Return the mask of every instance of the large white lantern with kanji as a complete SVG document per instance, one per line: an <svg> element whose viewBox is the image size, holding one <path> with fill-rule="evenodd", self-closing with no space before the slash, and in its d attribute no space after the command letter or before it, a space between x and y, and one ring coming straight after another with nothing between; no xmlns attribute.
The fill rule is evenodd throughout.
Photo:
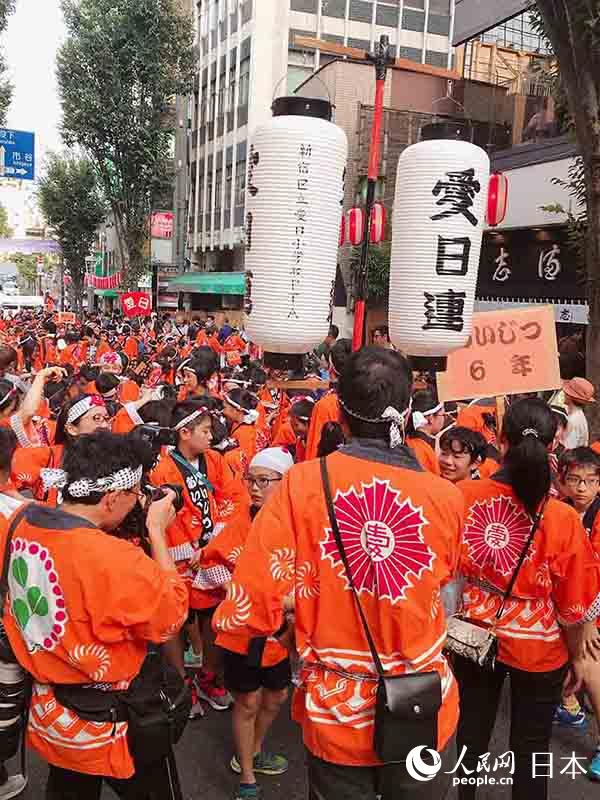
<svg viewBox="0 0 600 800"><path fill-rule="evenodd" d="M399 158L394 205L389 296L389 326L391 339L396 347L412 358L414 368L444 370L447 353L466 345L472 329L472 319L486 209L490 162L486 151L461 138L468 135L465 123L442 123L429 125L422 132L422 141L406 149Z"/></svg>
<svg viewBox="0 0 600 800"><path fill-rule="evenodd" d="M327 101L292 97L277 99L273 106L273 119L255 129L248 157L245 270L246 274L245 328L250 339L264 349L266 365L283 369L297 367L303 354L310 352L326 338L331 317L341 223L344 177L347 155L347 139L345 133L331 121L331 105Z"/></svg>

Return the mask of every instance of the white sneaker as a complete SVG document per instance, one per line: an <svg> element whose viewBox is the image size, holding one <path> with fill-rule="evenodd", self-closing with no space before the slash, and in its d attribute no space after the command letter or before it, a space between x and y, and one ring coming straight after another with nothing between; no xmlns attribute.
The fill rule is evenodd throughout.
<svg viewBox="0 0 600 800"><path fill-rule="evenodd" d="M28 779L20 773L15 775L9 776L8 780L0 786L0 800L9 800L18 796L23 792L27 785Z"/></svg>

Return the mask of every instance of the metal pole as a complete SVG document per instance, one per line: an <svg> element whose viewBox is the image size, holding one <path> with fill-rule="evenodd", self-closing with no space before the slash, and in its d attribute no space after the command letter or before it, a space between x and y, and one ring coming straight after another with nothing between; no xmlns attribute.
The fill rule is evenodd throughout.
<svg viewBox="0 0 600 800"><path fill-rule="evenodd" d="M360 349L366 341L365 331L366 321L366 307L371 214L375 198L375 192L379 173L382 123L383 119L383 108L385 84L388 66L393 63L394 59L388 36L382 35L379 42L375 46L373 54L369 54L368 59L374 63L376 72L376 86L373 122L371 136L364 228L360 263L357 280L353 342L353 351Z"/></svg>

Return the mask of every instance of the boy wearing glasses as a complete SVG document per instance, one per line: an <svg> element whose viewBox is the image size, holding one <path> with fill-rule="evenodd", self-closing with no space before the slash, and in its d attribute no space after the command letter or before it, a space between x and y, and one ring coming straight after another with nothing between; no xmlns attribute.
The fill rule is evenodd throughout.
<svg viewBox="0 0 600 800"><path fill-rule="evenodd" d="M578 447L564 452L560 459L558 468L559 482L564 500L578 512L596 553L600 556L600 462L600 457L590 447ZM587 726L586 716L576 696L563 697L563 703L556 709L554 722L560 726L584 730ZM585 688L593 707L596 719L600 721L600 666L594 661L585 680ZM589 779L600 781L600 739L588 772Z"/></svg>

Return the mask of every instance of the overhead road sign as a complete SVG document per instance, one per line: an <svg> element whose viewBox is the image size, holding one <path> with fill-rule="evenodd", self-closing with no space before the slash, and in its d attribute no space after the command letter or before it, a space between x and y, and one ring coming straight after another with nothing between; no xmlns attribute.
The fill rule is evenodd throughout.
<svg viewBox="0 0 600 800"><path fill-rule="evenodd" d="M453 45L457 46L506 21L511 19L535 5L531 0L486 0L456 0Z"/></svg>
<svg viewBox="0 0 600 800"><path fill-rule="evenodd" d="M4 128L0 128L0 177L8 177L16 179L33 181L35 177L35 134L31 132L18 131Z"/></svg>

